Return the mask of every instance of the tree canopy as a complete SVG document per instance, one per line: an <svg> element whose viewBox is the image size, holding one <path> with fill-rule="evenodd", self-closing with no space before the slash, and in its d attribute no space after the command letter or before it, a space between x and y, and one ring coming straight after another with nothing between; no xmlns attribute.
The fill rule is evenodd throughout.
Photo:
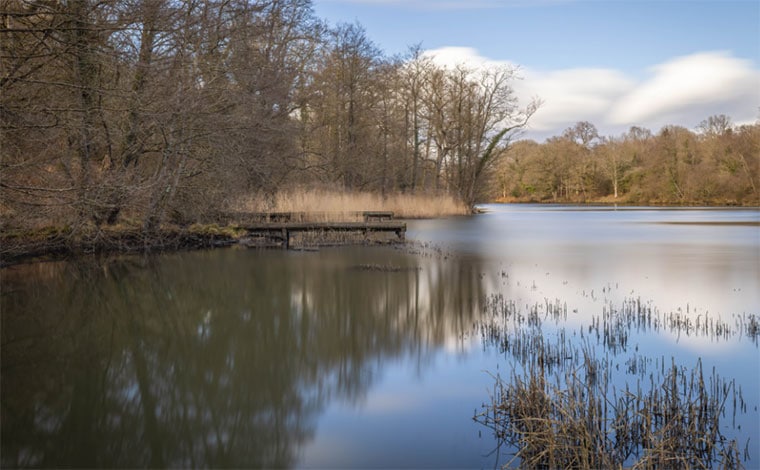
<svg viewBox="0 0 760 470"><path fill-rule="evenodd" d="M57 225L76 229L127 222L152 232L165 223L185 224L213 218L243 194L268 198L287 187L302 186L379 193L449 193L469 205L498 196L523 200L591 200L612 195L633 201L757 203L758 125L734 127L725 115L708 118L698 132L668 126L656 134L637 128L618 138L601 137L592 123L582 122L543 144L515 141L541 102L519 103L512 85L518 70L509 66L480 68L438 66L415 45L405 57L387 57L358 24L327 25L313 14L311 0L98 0L9 0L4 2L0 35L0 171L0 219L3 229Z"/></svg>
<svg viewBox="0 0 760 470"><path fill-rule="evenodd" d="M502 155L491 180L491 198L516 201L557 202L612 202L648 204L705 205L759 205L758 178L760 170L760 123L734 126L728 116L716 115L706 118L694 132L680 126L666 126L656 134L647 129L632 127L623 135L612 137L600 136L595 126L587 122L580 122L542 144L530 141L517 142L510 150Z"/></svg>

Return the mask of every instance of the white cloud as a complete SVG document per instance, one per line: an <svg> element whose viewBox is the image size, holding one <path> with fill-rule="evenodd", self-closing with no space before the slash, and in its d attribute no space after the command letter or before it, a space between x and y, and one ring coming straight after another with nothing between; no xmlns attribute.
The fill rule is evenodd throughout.
<svg viewBox="0 0 760 470"><path fill-rule="evenodd" d="M458 65L464 65L474 67L486 66L490 64L506 63L494 61L480 55L476 49L469 47L454 47L452 46L429 50L425 52L425 55L430 57L437 65L445 67L454 67Z"/></svg>
<svg viewBox="0 0 760 470"><path fill-rule="evenodd" d="M618 97L627 92L634 86L634 82L619 71L597 68L577 68L546 72L534 71L527 68L525 80L514 85L521 100L538 95L544 103L531 124L531 128L538 131L551 131L555 134L579 121L589 121L599 126Z"/></svg>
<svg viewBox="0 0 760 470"><path fill-rule="evenodd" d="M544 103L531 122L528 137L540 139L559 134L566 128L579 121L590 121L605 135L616 135L635 125L648 128L656 132L664 125L673 124L692 128L710 115L725 114L738 123L756 121L760 105L760 70L754 68L750 61L734 57L725 52L704 52L675 58L649 68L650 77L639 81L618 70L603 68L580 68L543 71L521 66L520 73L523 79L514 83L515 90L522 103L527 103L537 95ZM474 48L458 47L446 47L426 52L440 65L449 66L464 64L475 67L497 64L515 65L482 57Z"/></svg>
<svg viewBox="0 0 760 470"><path fill-rule="evenodd" d="M751 61L735 58L724 52L705 52L677 58L651 68L653 76L619 99L609 117L612 122L619 123L654 122L660 125L667 124L667 119L678 120L674 124L693 125L694 118L701 120L713 114L727 114L738 120L750 118L760 104L760 71L752 69Z"/></svg>

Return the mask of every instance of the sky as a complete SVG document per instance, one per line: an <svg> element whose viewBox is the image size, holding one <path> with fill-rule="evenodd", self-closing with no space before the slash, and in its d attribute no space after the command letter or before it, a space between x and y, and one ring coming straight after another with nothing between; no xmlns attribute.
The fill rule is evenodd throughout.
<svg viewBox="0 0 760 470"><path fill-rule="evenodd" d="M363 26L369 39L388 56L403 55L414 45L419 45L440 64L451 65L461 63L473 66L499 64L518 66L521 78L512 85L521 103L527 104L533 96L544 102L531 121L524 137L542 141L581 121L590 121L604 136L618 136L633 126L645 127L656 133L665 125L679 125L693 130L710 115L726 114L736 125L760 122L760 0L361 0L312 0L316 15L331 24L358 23Z"/></svg>

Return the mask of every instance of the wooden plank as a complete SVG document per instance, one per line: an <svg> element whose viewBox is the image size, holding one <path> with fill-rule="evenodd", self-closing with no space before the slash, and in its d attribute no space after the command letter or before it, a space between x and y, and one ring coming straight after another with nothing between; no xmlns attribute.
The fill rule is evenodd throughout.
<svg viewBox="0 0 760 470"><path fill-rule="evenodd" d="M284 222L277 223L271 222L256 224L249 224L240 228L246 230L251 235L261 235L275 239L282 240L284 249L290 249L290 238L293 233L300 232L320 231L329 232L362 232L366 241L369 232L394 232L400 241L405 240L406 224L402 222L393 221L387 222L343 222L337 223L323 222L319 223L299 222Z"/></svg>
<svg viewBox="0 0 760 470"><path fill-rule="evenodd" d="M365 221L366 222L373 220L381 221L388 220L392 220L394 217L394 212L390 211L363 211L362 214Z"/></svg>
<svg viewBox="0 0 760 470"><path fill-rule="evenodd" d="M321 230L330 231L402 231L406 232L406 224L402 222L390 221L383 221L381 222L287 222L281 223L273 222L269 222L257 224L247 224L239 227L247 231L259 232L262 231L276 231L287 230L291 232L296 231L317 231Z"/></svg>

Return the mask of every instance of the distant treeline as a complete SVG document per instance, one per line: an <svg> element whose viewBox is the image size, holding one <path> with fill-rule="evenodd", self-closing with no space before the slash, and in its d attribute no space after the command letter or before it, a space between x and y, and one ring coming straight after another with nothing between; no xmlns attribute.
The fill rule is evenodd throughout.
<svg viewBox="0 0 760 470"><path fill-rule="evenodd" d="M580 122L565 131L561 136L550 138L544 143L517 141L501 157L491 179L491 200L535 202L614 202L635 204L692 205L760 205L760 123L733 127L729 116L717 115L705 119L695 132L679 126L666 126L656 133L637 127L618 137L602 137L592 123Z"/></svg>
<svg viewBox="0 0 760 470"><path fill-rule="evenodd" d="M655 137L639 130L621 139L588 138L572 132L541 145L524 142L509 147L541 102L518 103L512 85L517 69L506 66L481 69L438 66L415 45L402 57L387 57L367 37L360 24L342 24L332 27L315 17L310 0L142 0L75 0L64 2L3 1L0 30L0 231L50 226L67 227L71 234L124 223L150 233L167 223L182 225L211 220L243 199L259 198L265 207L279 192L304 187L353 192L452 195L468 205L497 196L542 200L587 200L613 194L641 201L748 203L757 200L758 126L718 129L698 136L684 129L667 128Z"/></svg>

